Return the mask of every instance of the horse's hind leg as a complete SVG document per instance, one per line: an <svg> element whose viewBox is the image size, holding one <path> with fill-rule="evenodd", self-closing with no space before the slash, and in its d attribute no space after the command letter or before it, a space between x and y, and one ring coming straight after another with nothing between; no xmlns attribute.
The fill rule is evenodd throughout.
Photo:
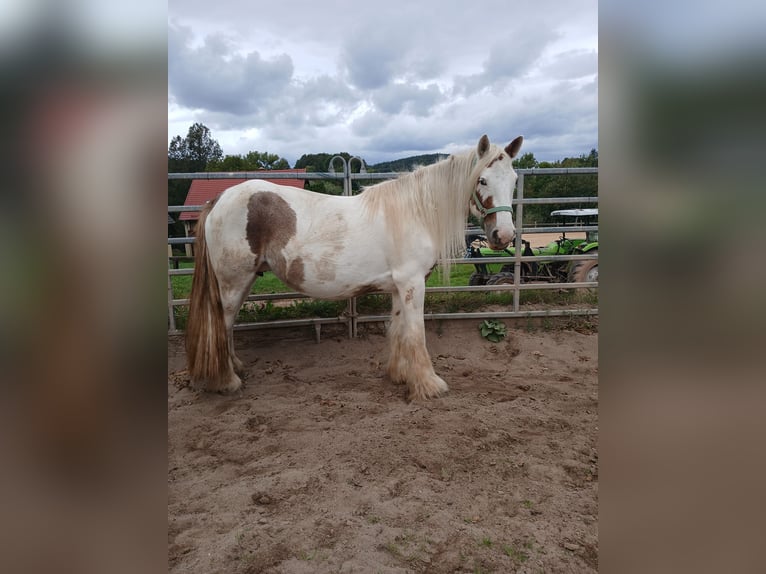
<svg viewBox="0 0 766 574"><path fill-rule="evenodd" d="M246 371L243 363L237 356L235 351L233 337L233 326L238 313L254 282L256 277L255 273L236 276L227 276L220 281L220 287L222 304L224 313L224 318L229 345L231 366L234 371L239 377L243 377Z"/></svg>
<svg viewBox="0 0 766 574"><path fill-rule="evenodd" d="M233 327L231 327L228 336L229 342L230 356L232 363L232 367L234 371L241 379L245 377L246 371L244 364L235 353L233 338Z"/></svg>

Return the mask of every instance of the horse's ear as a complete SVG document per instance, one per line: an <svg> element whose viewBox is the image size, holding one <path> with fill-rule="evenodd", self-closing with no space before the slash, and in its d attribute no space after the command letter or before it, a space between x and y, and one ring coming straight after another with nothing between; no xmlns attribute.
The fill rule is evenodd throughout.
<svg viewBox="0 0 766 574"><path fill-rule="evenodd" d="M507 146L505 148L506 153L511 157L509 158L514 158L518 153L521 147L523 140L523 136L518 136Z"/></svg>
<svg viewBox="0 0 766 574"><path fill-rule="evenodd" d="M478 157L480 158L484 156L488 151L490 146L490 142L488 137L485 133L480 139L478 143L477 149Z"/></svg>

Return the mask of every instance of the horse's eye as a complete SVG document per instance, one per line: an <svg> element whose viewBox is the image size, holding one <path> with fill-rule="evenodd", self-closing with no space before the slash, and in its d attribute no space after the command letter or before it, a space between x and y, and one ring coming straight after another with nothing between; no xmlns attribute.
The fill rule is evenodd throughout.
<svg viewBox="0 0 766 574"><path fill-rule="evenodd" d="M487 185L486 179L484 178L480 178L479 180L479 184L482 185Z"/></svg>

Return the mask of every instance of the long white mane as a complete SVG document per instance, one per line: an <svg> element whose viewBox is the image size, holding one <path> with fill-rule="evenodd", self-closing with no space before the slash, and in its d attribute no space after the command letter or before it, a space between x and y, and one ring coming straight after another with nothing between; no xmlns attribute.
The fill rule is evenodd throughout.
<svg viewBox="0 0 766 574"><path fill-rule="evenodd" d="M441 263L444 276L449 277L451 265L450 260L465 250L464 231L469 208L469 200L480 174L491 160L498 155L500 149L492 144L481 159L475 150L452 156L435 164L419 168L396 179L384 182L365 188L361 195L368 216L373 217L383 213L393 233L398 234L411 233L411 226L418 223L428 232L437 251L437 262Z"/></svg>

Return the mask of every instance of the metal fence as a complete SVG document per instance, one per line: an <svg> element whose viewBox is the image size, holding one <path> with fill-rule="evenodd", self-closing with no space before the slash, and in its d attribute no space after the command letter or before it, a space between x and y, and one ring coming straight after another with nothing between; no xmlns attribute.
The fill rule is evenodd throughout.
<svg viewBox="0 0 766 574"><path fill-rule="evenodd" d="M538 204L598 204L598 197L566 197L524 198L525 178L546 175L567 176L597 174L599 168L541 168L537 169L518 169L517 192L513 203L516 222L515 255L511 257L483 257L479 262L490 264L514 264L514 284L470 286L426 287L426 293L446 292L451 293L472 292L513 291L513 301L508 310L446 313L425 313L425 319L494 319L520 317L585 316L598 314L598 307L580 308L520 309L520 293L524 290L597 288L599 282L533 283L521 283L521 263L540 261L568 261L598 259L597 253L577 255L522 256L522 234L565 232L597 231L598 226L541 226L523 228L523 210L525 205ZM168 179L271 179L337 180L343 182L343 195L351 195L353 182L392 179L403 175L397 172L367 173L363 160L354 156L348 163L342 156L336 156L331 160L329 172L288 172L276 173L267 171L245 172L221 172L169 173ZM235 330L258 329L298 326L314 326L318 341L323 324L347 324L349 337L357 337L359 323L384 322L390 319L390 315L365 315L357 313L357 298L347 300L346 311L337 317L295 319L240 323L234 325ZM168 335L184 333L176 327L175 307L189 305L188 298L175 299L173 294L172 277L193 274L193 269L173 269L168 265ZM295 292L268 294L250 294L245 301L297 300L308 296ZM202 210L202 206L168 206L168 213L176 213ZM168 245L180 245L194 242L194 238L168 238ZM474 265L478 260L469 258L451 259L453 265ZM351 173L350 164L356 159L360 164L360 173ZM484 232L476 228L466 228L466 236ZM332 171L339 159L343 165L342 174Z"/></svg>

